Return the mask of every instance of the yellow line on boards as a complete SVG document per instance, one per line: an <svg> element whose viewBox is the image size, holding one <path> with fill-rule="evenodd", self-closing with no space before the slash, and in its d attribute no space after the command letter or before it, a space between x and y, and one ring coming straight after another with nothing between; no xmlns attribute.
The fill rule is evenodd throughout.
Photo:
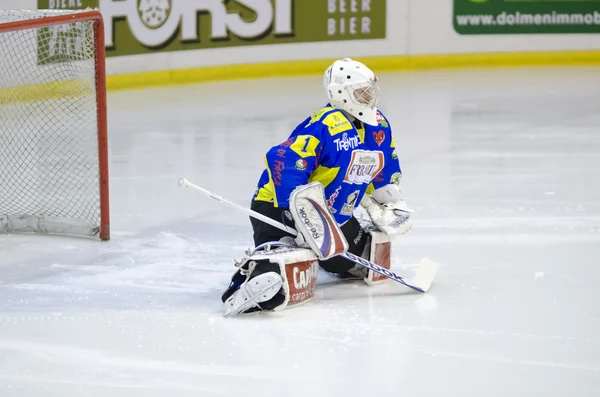
<svg viewBox="0 0 600 397"><path fill-rule="evenodd" d="M355 57L377 72L403 72L431 70L481 68L559 66L585 66L600 65L600 50L584 51L520 52L458 54L443 54L403 56ZM206 82L275 77L286 77L322 74L334 59L318 60L286 61L263 63L215 66L164 71L111 75L107 76L107 91L115 91L174 85L193 84ZM54 82L5 88L0 88L0 105L55 99L67 96L90 95L89 82L84 81Z"/></svg>
<svg viewBox="0 0 600 397"><path fill-rule="evenodd" d="M592 50L588 51L564 51L542 52L514 52L492 53L454 54L412 56L410 60L410 68L415 70L456 68L513 67L550 66L583 66L600 65L600 50Z"/></svg>
<svg viewBox="0 0 600 397"><path fill-rule="evenodd" d="M19 86L7 88L0 88L0 105L9 105L19 103L24 103L43 100L58 100L68 98L80 97L93 94L93 90L90 85L90 82L86 80L75 80L71 81L59 81Z"/></svg>
<svg viewBox="0 0 600 397"><path fill-rule="evenodd" d="M437 69L478 68L493 67L570 66L600 65L600 50L585 51L521 52L422 55L406 56L355 57L377 72L430 70ZM170 85L192 84L205 82L274 77L286 77L321 74L335 59L319 60L286 61L263 63L202 67L169 71L135 73L108 76L107 84L109 91L113 91Z"/></svg>

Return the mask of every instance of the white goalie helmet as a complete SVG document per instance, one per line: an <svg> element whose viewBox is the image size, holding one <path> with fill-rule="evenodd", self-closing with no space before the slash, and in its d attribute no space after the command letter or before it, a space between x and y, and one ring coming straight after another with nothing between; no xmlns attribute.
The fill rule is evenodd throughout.
<svg viewBox="0 0 600 397"><path fill-rule="evenodd" d="M338 109L344 110L361 121L374 126L378 125L377 118L377 107L379 96L379 88L377 84L377 78L374 73L366 66L360 62L347 58L334 62L326 71L324 77L324 86L328 96L331 105Z"/></svg>

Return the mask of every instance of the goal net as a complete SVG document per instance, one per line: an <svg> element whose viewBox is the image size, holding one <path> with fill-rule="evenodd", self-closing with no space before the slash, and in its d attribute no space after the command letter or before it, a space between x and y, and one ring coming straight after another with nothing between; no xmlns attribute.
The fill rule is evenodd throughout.
<svg viewBox="0 0 600 397"><path fill-rule="evenodd" d="M104 34L101 14L95 11L12 11L0 10L0 233L25 232L61 234L96 237L105 240L109 239L108 192Z"/></svg>

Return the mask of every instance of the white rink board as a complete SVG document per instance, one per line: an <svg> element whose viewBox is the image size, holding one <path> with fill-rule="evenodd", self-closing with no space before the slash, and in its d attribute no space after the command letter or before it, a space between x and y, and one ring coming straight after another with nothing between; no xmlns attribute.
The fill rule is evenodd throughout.
<svg viewBox="0 0 600 397"><path fill-rule="evenodd" d="M197 50L116 57L107 58L107 71L109 75L225 65L301 60L330 59L345 57L390 56L404 56L430 54L451 54L491 52L588 50L600 50L600 35L586 34L502 35L460 35L454 31L452 23L452 0L387 0L387 39L288 44ZM35 0L0 0L0 9L17 8L35 8L37 3Z"/></svg>

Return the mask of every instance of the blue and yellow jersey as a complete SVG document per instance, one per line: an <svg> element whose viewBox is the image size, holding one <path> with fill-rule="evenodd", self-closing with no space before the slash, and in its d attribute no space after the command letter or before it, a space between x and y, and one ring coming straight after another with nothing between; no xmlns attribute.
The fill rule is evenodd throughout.
<svg viewBox="0 0 600 397"><path fill-rule="evenodd" d="M270 149L264 159L266 168L259 181L253 200L271 202L277 207L285 208L289 206L288 200L291 193L297 186L317 181L324 185L327 205L340 225L348 220L366 192L391 183L397 184L401 175L401 171L390 126L387 120L382 114L378 112L378 126L373 126L356 122L358 128L349 120L343 112L328 105L318 110L296 127L287 141Z"/></svg>

